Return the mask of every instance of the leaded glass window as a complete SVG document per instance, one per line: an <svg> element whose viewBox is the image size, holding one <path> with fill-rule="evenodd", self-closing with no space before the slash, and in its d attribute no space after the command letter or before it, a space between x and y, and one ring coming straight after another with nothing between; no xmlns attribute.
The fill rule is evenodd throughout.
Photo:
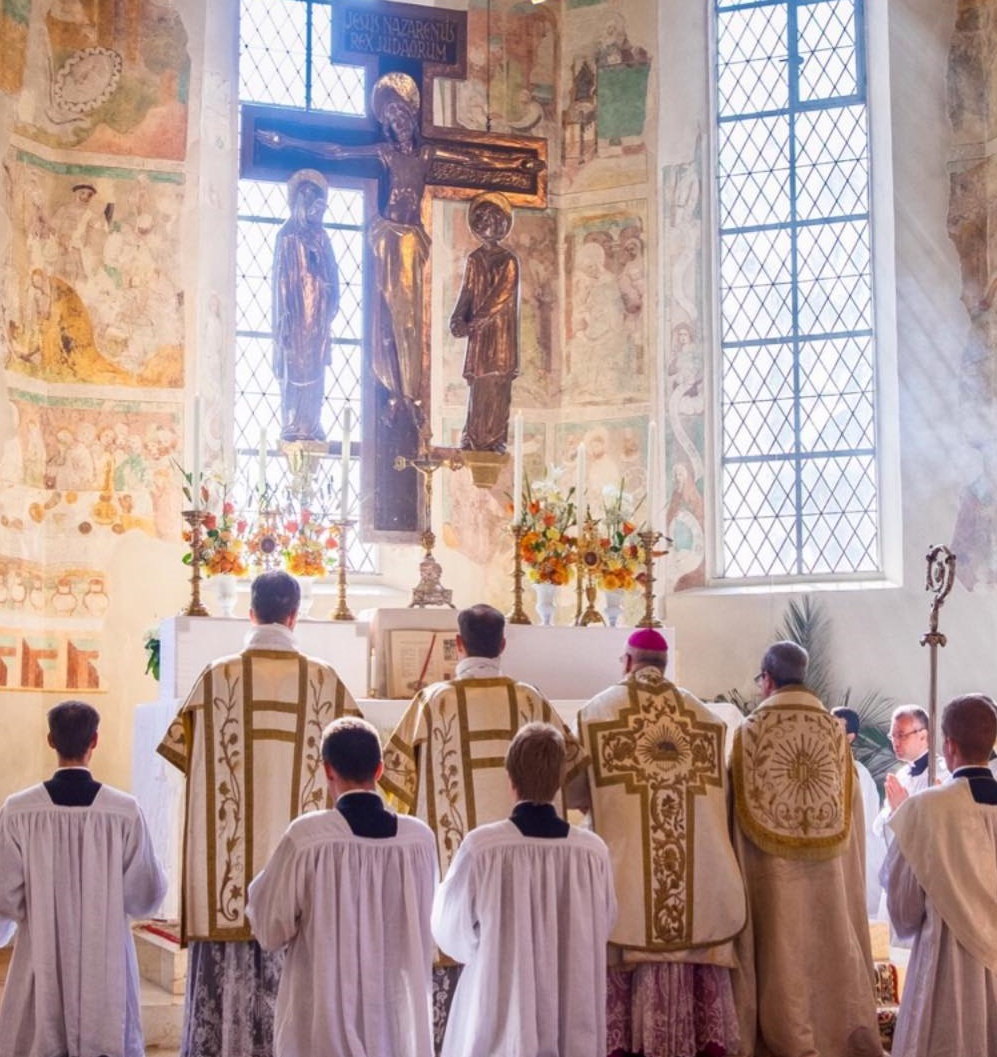
<svg viewBox="0 0 997 1057"><path fill-rule="evenodd" d="M236 294L235 443L238 477L251 492L257 481L260 445L265 437L270 454L275 455L281 427L279 388L271 367L271 277L275 237L288 215L285 184L245 179L239 181ZM364 114L366 94L363 69L330 63L331 7L326 0L240 0L240 101L292 107L305 111L355 115ZM347 401L353 414L350 510L355 519L358 507L361 371L364 306L362 273L364 210L363 193L355 188L332 187L325 221L338 263L341 305L333 326L332 363L328 371L322 423L334 454L339 451ZM339 459L322 459L316 485L316 504L339 514ZM266 459L267 486L280 498L291 485L286 459ZM374 553L353 535L349 563L355 570L370 571L374 569Z"/></svg>
<svg viewBox="0 0 997 1057"><path fill-rule="evenodd" d="M755 3L716 3L720 329L721 478L719 498L722 542L719 573L726 579L871 574L881 569L878 513L869 146L862 0L769 0Z"/></svg>

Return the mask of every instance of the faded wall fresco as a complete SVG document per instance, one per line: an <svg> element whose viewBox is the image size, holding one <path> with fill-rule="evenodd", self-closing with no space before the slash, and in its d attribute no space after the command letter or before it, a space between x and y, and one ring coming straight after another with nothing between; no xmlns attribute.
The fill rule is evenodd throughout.
<svg viewBox="0 0 997 1057"><path fill-rule="evenodd" d="M183 381L183 294L179 277L179 222L184 188L182 174L86 165L45 159L25 150L14 150L6 157L7 186L13 233L6 295L7 329L12 354L8 366L12 370L47 381L152 387L179 387Z"/></svg>
<svg viewBox="0 0 997 1057"><path fill-rule="evenodd" d="M0 90L17 97L15 133L53 148L77 148L96 153L182 160L185 152L190 69L186 31L174 3L136 0L123 4L115 0L22 0L18 3L3 3L0 13Z"/></svg>
<svg viewBox="0 0 997 1057"><path fill-rule="evenodd" d="M706 394L703 337L704 325L702 231L702 160L700 143L693 158L682 164L666 167L663 173L663 227L662 231L665 322L664 354L665 370L664 401L665 480L667 503L664 532L673 540L666 568L666 583L670 591L705 585L705 479L704 475Z"/></svg>
<svg viewBox="0 0 997 1057"><path fill-rule="evenodd" d="M140 0L24 0L0 5L0 347L4 370L0 379L0 690L55 692L115 690L100 669L109 612L133 604L124 569L165 542L179 549L181 493L175 464L183 460L187 282L180 249L187 182L185 160L191 73L187 33L177 3ZM157 603L148 597L136 611Z"/></svg>
<svg viewBox="0 0 997 1057"><path fill-rule="evenodd" d="M611 404L615 406L649 399L651 368L648 352L648 325L645 307L647 284L647 225L646 202L615 203L611 207L566 212L563 242L565 277L564 403L568 405Z"/></svg>
<svg viewBox="0 0 997 1057"><path fill-rule="evenodd" d="M959 157L951 162L948 232L959 258L962 290L961 299L969 322L963 341L959 385L963 438L966 445L969 481L962 490L952 537L952 548L958 556L957 576L968 590L997 585L997 159L994 155L994 87L989 74L997 48L997 5L976 0L961 0L949 54L948 81L948 111Z"/></svg>

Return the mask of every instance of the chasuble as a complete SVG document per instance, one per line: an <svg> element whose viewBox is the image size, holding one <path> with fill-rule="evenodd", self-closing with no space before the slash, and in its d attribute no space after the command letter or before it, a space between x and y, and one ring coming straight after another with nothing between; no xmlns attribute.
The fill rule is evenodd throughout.
<svg viewBox="0 0 997 1057"><path fill-rule="evenodd" d="M0 813L0 938L7 941L17 925L17 939L0 1006L0 1057L59 1054L105 1054L109 1057L140 1057L144 1055L137 960L128 917L145 917L156 911L166 891L166 878L157 860L142 813L133 797L103 784L90 806L56 806L43 784L9 797Z"/></svg>
<svg viewBox="0 0 997 1057"><path fill-rule="evenodd" d="M741 1020L742 1047L757 1057L812 1057L817 1054L877 1057L881 1054L876 1014L870 937L865 902L863 801L844 731L818 698L801 686L784 686L760 704L735 732L732 759L734 807L733 839L748 897L748 924L735 943L739 971L734 974L735 996Z"/></svg>
<svg viewBox="0 0 997 1057"><path fill-rule="evenodd" d="M384 772L380 784L404 812L416 815L427 823L436 835L440 872L443 877L462 840L474 827L501 819L508 814L513 804L504 763L506 751L518 728L536 720L553 725L565 736L567 756L566 786L585 769L586 759L579 743L538 689L497 674L497 665L493 665L496 675L482 678L462 678L430 685L415 696L384 749Z"/></svg>
<svg viewBox="0 0 997 1057"><path fill-rule="evenodd" d="M204 670L171 725L157 751L186 775L186 807L181 915L181 940L248 941L253 935L245 914L246 893L250 882L270 856L292 818L327 806L326 782L321 759L321 733L330 722L345 714L360 715L350 692L329 665L296 651L290 631L280 625L263 625L250 632L244 652L221 659Z"/></svg>
<svg viewBox="0 0 997 1057"><path fill-rule="evenodd" d="M891 1051L901 1057L965 1057L997 1054L997 785L986 768L959 768L950 782L911 797L899 806L889 822L894 836L883 871L891 922L900 936L913 944ZM970 780L989 786L989 803L975 801Z"/></svg>
<svg viewBox="0 0 997 1057"><path fill-rule="evenodd" d="M623 961L664 960L703 962L727 966L733 965L732 939L744 925L746 910L743 886L729 837L726 761L724 754L725 727L696 697L670 683L655 667L644 667L592 699L578 714L579 737L590 759L588 774L593 826L609 843L620 910L610 941L622 948Z"/></svg>

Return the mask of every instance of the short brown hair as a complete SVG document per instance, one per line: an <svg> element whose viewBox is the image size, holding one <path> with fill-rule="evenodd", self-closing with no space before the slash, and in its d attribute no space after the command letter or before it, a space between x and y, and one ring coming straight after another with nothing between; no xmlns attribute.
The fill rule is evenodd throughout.
<svg viewBox="0 0 997 1057"><path fill-rule="evenodd" d="M98 711L87 703L75 700L67 700L51 708L47 714L48 727L53 748L63 760L78 760L83 759L96 736L100 720Z"/></svg>
<svg viewBox="0 0 997 1057"><path fill-rule="evenodd" d="M986 765L997 739L997 707L991 697L981 693L955 697L944 708L941 722L942 734L955 744L966 763Z"/></svg>
<svg viewBox="0 0 997 1057"><path fill-rule="evenodd" d="M321 750L323 760L344 779L351 782L372 782L382 759L382 754L379 737L373 725L360 717L344 716L330 723L323 732Z"/></svg>
<svg viewBox="0 0 997 1057"><path fill-rule="evenodd" d="M551 725L539 722L533 722L525 725L517 731L508 748L505 761L505 767L517 795L523 800L539 803L552 802L563 782L566 763L566 752L565 739L559 730Z"/></svg>

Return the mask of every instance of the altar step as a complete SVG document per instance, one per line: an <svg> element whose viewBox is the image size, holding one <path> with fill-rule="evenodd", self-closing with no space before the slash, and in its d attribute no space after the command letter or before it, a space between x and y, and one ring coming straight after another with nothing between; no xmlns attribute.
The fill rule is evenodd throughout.
<svg viewBox="0 0 997 1057"><path fill-rule="evenodd" d="M143 1028L148 1057L174 1057L178 1050L182 1028L184 993L187 963L187 953L171 935L175 933L175 926L162 928L156 923L135 926L133 930L141 983L141 1008Z"/></svg>

